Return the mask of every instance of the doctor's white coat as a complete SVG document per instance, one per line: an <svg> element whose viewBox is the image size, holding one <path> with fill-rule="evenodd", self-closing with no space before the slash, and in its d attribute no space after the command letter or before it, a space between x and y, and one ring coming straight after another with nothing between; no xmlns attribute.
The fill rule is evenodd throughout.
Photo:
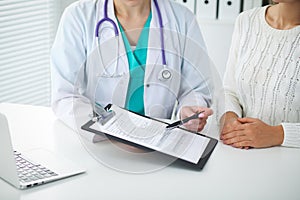
<svg viewBox="0 0 300 200"><path fill-rule="evenodd" d="M89 119L96 101L104 106L111 102L124 108L129 78L129 71L128 62L122 37L115 37L113 26L106 22L98 29L99 38L95 37L96 23L104 17L104 0L83 0L72 4L66 8L61 19L51 53L52 91L52 107L56 115L71 128L79 130L81 125ZM175 104L178 103L178 111L183 106L200 106L209 107L211 103L213 90L210 63L199 27L194 15L186 8L172 1L166 0L157 0L162 16L167 67L173 76L166 80L160 80L162 65L161 40L157 11L152 0L151 6L152 18L150 25L147 60L145 69L144 88L144 97L145 115L161 118L170 118ZM113 0L108 1L108 16L118 25L114 12Z"/></svg>

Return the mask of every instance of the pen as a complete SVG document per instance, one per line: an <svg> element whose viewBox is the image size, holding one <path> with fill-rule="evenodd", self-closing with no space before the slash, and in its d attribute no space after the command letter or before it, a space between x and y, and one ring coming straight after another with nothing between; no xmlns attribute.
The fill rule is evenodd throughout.
<svg viewBox="0 0 300 200"><path fill-rule="evenodd" d="M205 111L201 111L196 113L195 114L182 120L180 120L168 125L167 127L166 125L166 129L170 130L178 127L184 124L193 119L195 119L199 118L199 114L204 112Z"/></svg>

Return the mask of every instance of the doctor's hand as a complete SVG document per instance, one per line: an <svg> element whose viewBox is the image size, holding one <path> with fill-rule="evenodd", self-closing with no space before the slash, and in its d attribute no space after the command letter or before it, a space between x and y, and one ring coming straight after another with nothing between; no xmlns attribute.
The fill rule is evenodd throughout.
<svg viewBox="0 0 300 200"><path fill-rule="evenodd" d="M213 114L213 113L212 109L206 107L192 106L186 106L181 108L180 117L181 121L182 120L193 115L198 112L204 111L203 113L199 114L199 117L200 118L191 120L184 124L184 127L188 129L189 130L198 132L202 130L206 124L207 122L208 117Z"/></svg>

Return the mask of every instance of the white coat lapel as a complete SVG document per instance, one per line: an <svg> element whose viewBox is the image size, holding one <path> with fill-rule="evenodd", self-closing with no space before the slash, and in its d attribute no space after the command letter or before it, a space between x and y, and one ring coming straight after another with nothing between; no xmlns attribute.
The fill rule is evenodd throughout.
<svg viewBox="0 0 300 200"><path fill-rule="evenodd" d="M162 58L161 37L159 19L156 6L152 0L151 3L152 21L151 19L149 34L148 48L147 57L147 65L145 75L145 82L146 84L149 80L150 76L154 69L155 65L162 66ZM163 27L166 27L169 22L166 13L165 8L164 10L165 5L162 5L164 2L157 0L161 13L162 17ZM167 38L164 37L165 44Z"/></svg>

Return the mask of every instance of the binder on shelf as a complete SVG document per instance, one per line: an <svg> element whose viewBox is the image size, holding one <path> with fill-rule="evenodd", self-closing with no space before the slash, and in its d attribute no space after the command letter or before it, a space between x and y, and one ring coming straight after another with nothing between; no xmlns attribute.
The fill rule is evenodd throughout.
<svg viewBox="0 0 300 200"><path fill-rule="evenodd" d="M217 0L198 0L196 3L196 14L198 19L216 19L217 15Z"/></svg>
<svg viewBox="0 0 300 200"><path fill-rule="evenodd" d="M171 129L165 128L168 124L159 120L137 114L115 105L110 104L105 107L106 113L104 118L103 113L95 116L81 127L84 130L92 132L101 135L105 134L107 138L128 144L133 146L147 150L153 150L166 155L174 159L175 162L200 171L206 163L214 149L218 141L216 139L178 127Z"/></svg>
<svg viewBox="0 0 300 200"><path fill-rule="evenodd" d="M237 17L240 12L241 4L241 0L219 0L219 9L218 18L221 20L233 20Z"/></svg>
<svg viewBox="0 0 300 200"><path fill-rule="evenodd" d="M174 0L174 1L186 6L188 8L195 14L195 0Z"/></svg>
<svg viewBox="0 0 300 200"><path fill-rule="evenodd" d="M254 0L244 0L243 3L243 11L248 10L253 8L253 4Z"/></svg>
<svg viewBox="0 0 300 200"><path fill-rule="evenodd" d="M243 3L243 11L251 9L257 7L261 7L263 5L263 1L261 0L244 0Z"/></svg>
<svg viewBox="0 0 300 200"><path fill-rule="evenodd" d="M253 2L253 8L256 7L261 7L263 3L262 0L252 0Z"/></svg>

